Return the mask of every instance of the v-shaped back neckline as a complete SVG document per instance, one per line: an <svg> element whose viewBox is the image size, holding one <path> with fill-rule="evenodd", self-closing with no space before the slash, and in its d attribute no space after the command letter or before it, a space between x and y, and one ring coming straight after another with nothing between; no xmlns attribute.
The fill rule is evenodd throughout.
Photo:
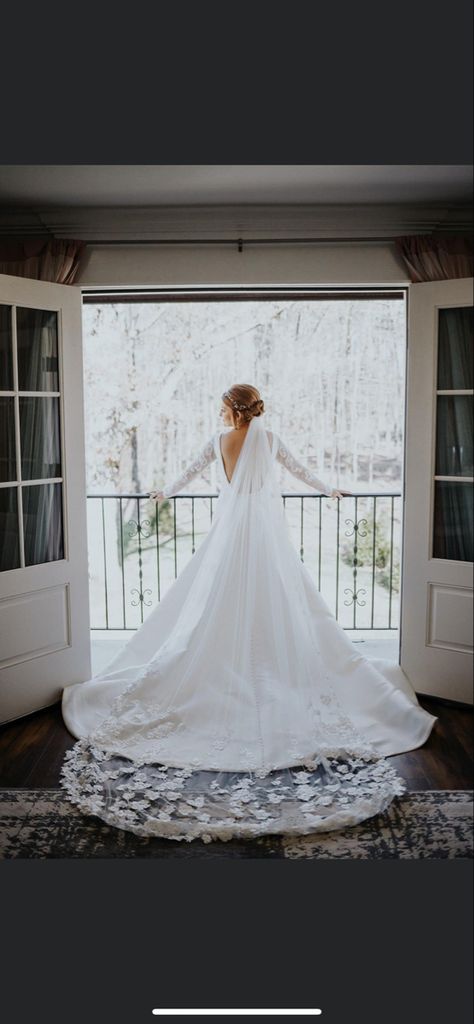
<svg viewBox="0 0 474 1024"><path fill-rule="evenodd" d="M249 428L247 428L246 435L243 441L236 460L233 471L231 479L229 480L226 470L221 446L221 438L224 433L228 433L228 431L221 431L218 436L218 445L221 462L224 475L226 482L230 486L232 480L236 470L243 449L246 442Z"/></svg>

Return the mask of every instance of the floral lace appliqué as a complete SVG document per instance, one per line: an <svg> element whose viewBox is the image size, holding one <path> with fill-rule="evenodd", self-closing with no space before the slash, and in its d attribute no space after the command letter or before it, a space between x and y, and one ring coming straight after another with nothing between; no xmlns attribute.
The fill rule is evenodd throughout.
<svg viewBox="0 0 474 1024"><path fill-rule="evenodd" d="M321 492L328 496L331 494L331 488L326 484L315 476L310 470L300 463L279 438L276 454L276 460L283 465L292 475L308 484L316 490Z"/></svg>
<svg viewBox="0 0 474 1024"><path fill-rule="evenodd" d="M206 444L198 456L184 471L178 479L163 488L163 494L167 497L174 495L181 491L186 485L206 468L206 466L213 462L217 458L215 449L214 438L211 438Z"/></svg>
<svg viewBox="0 0 474 1024"><path fill-rule="evenodd" d="M393 799L405 792L405 783L385 758L331 757L315 758L312 768L300 766L270 771L263 778L260 772L231 772L169 767L157 764L138 764L126 758L108 754L86 740L81 740L66 754L61 773L61 785L73 803L85 813L96 815L109 824L145 836L157 836L189 841L198 838L206 842L216 839L247 838L265 834L303 834L346 827L383 811Z"/></svg>

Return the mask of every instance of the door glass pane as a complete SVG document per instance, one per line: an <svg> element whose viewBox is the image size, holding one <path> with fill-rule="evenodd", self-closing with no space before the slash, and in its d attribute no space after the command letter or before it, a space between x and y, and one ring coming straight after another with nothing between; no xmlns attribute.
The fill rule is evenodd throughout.
<svg viewBox="0 0 474 1024"><path fill-rule="evenodd" d="M38 564L63 558L62 487L61 483L50 484L22 487L25 555L25 565Z"/></svg>
<svg viewBox="0 0 474 1024"><path fill-rule="evenodd" d="M474 383L473 338L473 306L468 307L446 308L438 310L438 379L437 386L439 390L473 389Z"/></svg>
<svg viewBox="0 0 474 1024"><path fill-rule="evenodd" d="M473 484L441 481L435 481L434 536L433 557L472 562L474 558L473 501Z"/></svg>
<svg viewBox="0 0 474 1024"><path fill-rule="evenodd" d="M0 492L0 571L4 571L18 568L20 564L18 521L18 501L17 497L18 489L14 487L1 487Z"/></svg>
<svg viewBox="0 0 474 1024"><path fill-rule="evenodd" d="M57 313L52 311L21 308L17 308L17 333L19 390L40 391L59 391L58 356L58 340Z"/></svg>
<svg viewBox="0 0 474 1024"><path fill-rule="evenodd" d="M17 479L16 464L15 439L14 410L14 398L4 396L0 398L0 481L12 481Z"/></svg>
<svg viewBox="0 0 474 1024"><path fill-rule="evenodd" d="M20 417L20 435L22 480L30 480L61 476L59 413L59 397L20 397L19 401Z"/></svg>
<svg viewBox="0 0 474 1024"><path fill-rule="evenodd" d="M0 306L0 390L13 390L13 373L12 350L11 311L11 307L4 304Z"/></svg>
<svg viewBox="0 0 474 1024"><path fill-rule="evenodd" d="M437 397L436 465L435 474L443 476L474 476L473 458L474 412L472 396L441 396Z"/></svg>

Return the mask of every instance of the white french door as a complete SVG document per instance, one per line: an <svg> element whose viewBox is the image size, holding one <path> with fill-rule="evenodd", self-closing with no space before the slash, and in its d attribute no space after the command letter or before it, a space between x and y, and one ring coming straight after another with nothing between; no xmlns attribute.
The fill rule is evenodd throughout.
<svg viewBox="0 0 474 1024"><path fill-rule="evenodd" d="M9 721L58 701L65 685L91 677L90 648L82 356L82 305L80 289L0 274L0 722Z"/></svg>
<svg viewBox="0 0 474 1024"><path fill-rule="evenodd" d="M403 573L400 662L416 691L472 704L473 597L473 280L469 278L411 285L409 296L409 339L408 344Z"/></svg>

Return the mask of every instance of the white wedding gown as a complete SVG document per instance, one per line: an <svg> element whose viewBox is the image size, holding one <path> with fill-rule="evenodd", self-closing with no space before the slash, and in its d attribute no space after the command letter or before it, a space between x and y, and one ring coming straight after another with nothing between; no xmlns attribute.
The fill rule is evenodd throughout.
<svg viewBox="0 0 474 1024"><path fill-rule="evenodd" d="M230 482L226 477L218 432L179 480L164 489L167 497L179 491L211 461L217 460L220 490L210 531L158 605L106 669L88 681L65 687L62 702L64 722L78 741L65 757L60 782L75 805L111 824L141 835L205 841L277 833L303 833L347 827L384 810L406 786L386 756L417 748L425 742L436 720L420 706L410 683L398 664L384 659L368 660L358 653L325 602L291 542L275 468L275 459L317 490L329 495L330 489L296 461L275 433L265 430L262 416L252 418Z"/></svg>

